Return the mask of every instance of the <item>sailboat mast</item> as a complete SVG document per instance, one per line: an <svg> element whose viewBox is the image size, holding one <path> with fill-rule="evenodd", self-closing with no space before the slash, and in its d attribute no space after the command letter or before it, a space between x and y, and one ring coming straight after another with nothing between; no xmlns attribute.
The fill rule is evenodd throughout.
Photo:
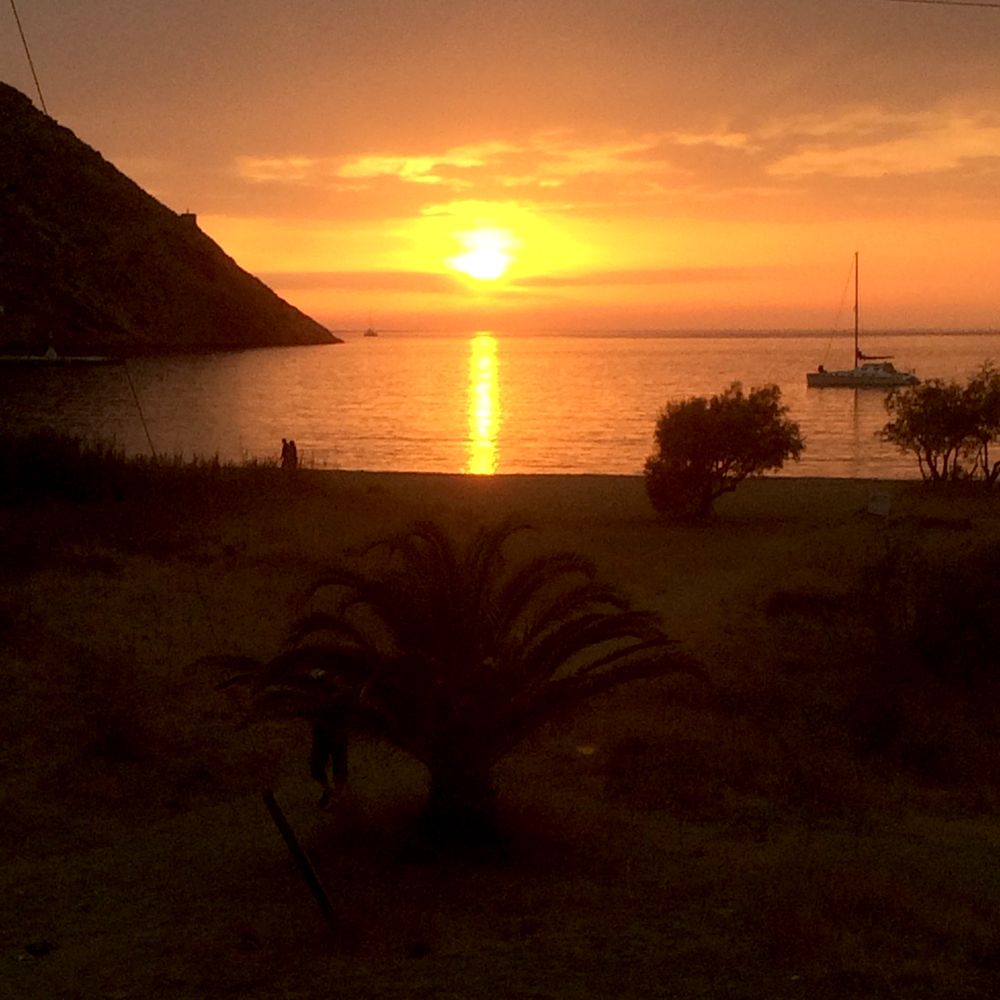
<svg viewBox="0 0 1000 1000"><path fill-rule="evenodd" d="M858 263L858 251L855 251L854 260L854 276L855 280L854 297L854 350L855 366L857 366L860 359L859 338L859 286Z"/></svg>

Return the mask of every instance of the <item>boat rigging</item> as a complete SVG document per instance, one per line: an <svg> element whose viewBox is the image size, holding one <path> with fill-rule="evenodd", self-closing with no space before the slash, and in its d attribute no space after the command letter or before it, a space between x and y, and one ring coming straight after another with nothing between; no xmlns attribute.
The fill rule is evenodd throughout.
<svg viewBox="0 0 1000 1000"><path fill-rule="evenodd" d="M858 251L854 255L854 368L839 370L828 370L820 364L816 371L806 373L807 386L814 388L891 388L918 384L919 380L914 373L898 371L891 362L891 355L865 355L860 348L859 317L859 286Z"/></svg>

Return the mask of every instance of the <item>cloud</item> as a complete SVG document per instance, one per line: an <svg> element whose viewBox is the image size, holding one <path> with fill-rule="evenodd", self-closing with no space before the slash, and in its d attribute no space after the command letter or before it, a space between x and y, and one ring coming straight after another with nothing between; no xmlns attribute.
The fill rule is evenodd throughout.
<svg viewBox="0 0 1000 1000"><path fill-rule="evenodd" d="M371 152L349 157L320 158L302 155L275 157L246 155L236 158L238 176L257 183L313 183L339 181L371 183L387 180L419 185L446 185L463 188L486 182L502 186L555 186L570 178L588 175L621 176L662 171L668 165L649 155L664 143L663 137L650 134L632 138L618 137L595 142L580 141L567 131L539 132L520 142L492 140L448 148L436 152L392 153ZM730 137L720 134L677 134L678 145L714 144L739 145L743 137Z"/></svg>
<svg viewBox="0 0 1000 1000"><path fill-rule="evenodd" d="M271 272L256 275L267 284L285 290L306 290L329 289L398 291L430 293L451 292L461 286L456 278L447 274L413 271L369 271Z"/></svg>
<svg viewBox="0 0 1000 1000"><path fill-rule="evenodd" d="M516 139L495 138L438 149L367 151L354 155L331 157L292 155L281 157L246 155L236 160L237 175L249 184L284 188L286 199L298 199L300 206L286 200L286 211L322 212L326 218L392 217L402 220L435 211L428 203L428 192L434 190L433 201L475 200L482 203L513 202L549 214L605 215L642 211L650 204L675 204L709 196L713 180L721 176L736 180L738 167L727 161L742 160L753 152L756 140L748 133L721 126L699 130L645 131L631 134L618 130L587 134L564 128L538 130Z"/></svg>
<svg viewBox="0 0 1000 1000"><path fill-rule="evenodd" d="M518 279L515 283L522 287L538 288L555 287L586 287L615 285L650 286L758 279L767 269L760 267L685 267L679 268L603 270L569 275L535 275Z"/></svg>
<svg viewBox="0 0 1000 1000"><path fill-rule="evenodd" d="M889 176L907 176L961 170L973 160L1000 159L1000 124L979 117L933 113L891 115L868 110L825 121L789 123L789 131L802 136L799 147L771 163L766 170L771 177L794 179L823 175L851 178L879 178Z"/></svg>
<svg viewBox="0 0 1000 1000"><path fill-rule="evenodd" d="M1000 162L1000 118L941 109L912 113L893 112L871 105L825 114L800 115L737 129L724 122L707 127L626 133L620 130L586 134L570 129L539 130L516 139L497 138L436 149L368 151L346 156L241 156L236 163L239 176L247 182L284 188L287 210L330 219L392 218L401 221L439 212L439 205L473 201L492 206L514 203L534 212L582 219L634 216L659 211L686 213L711 205L714 214L724 202L739 214L760 211L795 192L797 197L830 179L877 180L953 173L992 160Z"/></svg>
<svg viewBox="0 0 1000 1000"><path fill-rule="evenodd" d="M445 185L460 189L485 184L505 187L558 186L568 178L589 174L620 175L649 171L651 165L633 157L648 151L654 144L644 138L588 144L573 142L563 133L540 133L522 142L493 141L451 148L434 154L416 155L362 155L337 167L337 176L347 179L370 179L392 178L404 183Z"/></svg>
<svg viewBox="0 0 1000 1000"><path fill-rule="evenodd" d="M369 180L380 178L394 178L404 182L419 184L448 184L459 186L470 183L457 178L444 176L449 169L466 169L482 166L481 161L445 156L365 156L340 166L336 172L341 178Z"/></svg>
<svg viewBox="0 0 1000 1000"><path fill-rule="evenodd" d="M685 132L681 131L665 133L662 140L666 143L681 146L709 146L724 149L751 149L755 147L754 141L748 133L731 131L727 129L719 129L707 132Z"/></svg>
<svg viewBox="0 0 1000 1000"><path fill-rule="evenodd" d="M313 179L322 161L312 157L302 156L281 157L241 156L236 159L237 173L241 178L257 183L302 183Z"/></svg>

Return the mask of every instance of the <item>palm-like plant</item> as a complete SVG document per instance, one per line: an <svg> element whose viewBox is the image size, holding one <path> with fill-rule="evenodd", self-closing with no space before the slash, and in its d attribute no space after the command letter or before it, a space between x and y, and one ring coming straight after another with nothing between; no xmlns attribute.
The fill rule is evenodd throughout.
<svg viewBox="0 0 1000 1000"><path fill-rule="evenodd" d="M496 820L492 767L533 730L560 711L624 682L678 672L701 673L691 659L679 652L651 613L633 609L621 592L597 580L594 564L578 554L561 552L538 556L512 567L503 553L509 538L524 527L508 523L480 531L463 551L436 524L423 522L368 547L367 556L383 556L373 570L338 568L314 582L309 596L330 601L294 624L288 650L260 668L256 678L260 693L272 711L314 718L352 706L354 712L367 718L389 742L421 761L429 771L430 787L426 817L435 835L466 837L490 833Z"/></svg>

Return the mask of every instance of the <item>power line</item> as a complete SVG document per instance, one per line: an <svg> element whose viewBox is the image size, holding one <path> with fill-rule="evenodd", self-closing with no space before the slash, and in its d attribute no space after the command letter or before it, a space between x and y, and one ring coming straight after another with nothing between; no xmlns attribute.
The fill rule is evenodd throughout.
<svg viewBox="0 0 1000 1000"><path fill-rule="evenodd" d="M996 8L1000 9L1000 2L981 2L981 0L889 0L891 2L917 3L938 5L957 6L989 8Z"/></svg>
<svg viewBox="0 0 1000 1000"><path fill-rule="evenodd" d="M159 459L157 451L153 442L143 408L128 366L127 357L124 361L124 369L127 381L141 421L154 464L158 463Z"/></svg>
<svg viewBox="0 0 1000 1000"><path fill-rule="evenodd" d="M27 59L30 70L33 77L41 106L44 113L48 114L47 109L30 51L14 0L10 0L10 3Z"/></svg>

